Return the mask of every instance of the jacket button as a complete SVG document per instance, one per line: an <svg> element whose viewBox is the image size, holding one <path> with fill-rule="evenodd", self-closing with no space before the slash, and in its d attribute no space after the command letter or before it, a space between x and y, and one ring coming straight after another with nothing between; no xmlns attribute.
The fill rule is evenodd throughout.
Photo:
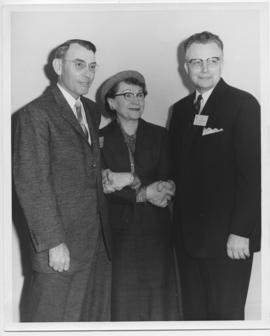
<svg viewBox="0 0 270 336"><path fill-rule="evenodd" d="M91 166L91 168L96 168L96 163L93 163L89 166Z"/></svg>

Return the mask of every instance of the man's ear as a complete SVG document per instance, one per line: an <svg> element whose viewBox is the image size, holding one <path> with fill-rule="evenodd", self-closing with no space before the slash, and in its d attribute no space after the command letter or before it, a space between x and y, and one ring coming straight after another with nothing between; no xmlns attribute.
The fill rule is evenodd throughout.
<svg viewBox="0 0 270 336"><path fill-rule="evenodd" d="M58 58L55 58L52 63L53 68L55 72L58 76L62 74L62 60Z"/></svg>
<svg viewBox="0 0 270 336"><path fill-rule="evenodd" d="M224 66L224 61L222 57L221 62L221 74L223 72Z"/></svg>
<svg viewBox="0 0 270 336"><path fill-rule="evenodd" d="M188 75L188 67L186 62L185 61L184 66L185 70Z"/></svg>

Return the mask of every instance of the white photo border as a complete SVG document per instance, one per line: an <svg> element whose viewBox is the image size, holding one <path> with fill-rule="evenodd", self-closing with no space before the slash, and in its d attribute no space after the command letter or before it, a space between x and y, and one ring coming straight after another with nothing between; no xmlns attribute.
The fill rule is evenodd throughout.
<svg viewBox="0 0 270 336"><path fill-rule="evenodd" d="M146 7L151 11L151 7L157 9L157 5L165 10L176 7L183 4L190 8L197 5L213 3L210 1L198 1L190 3L189 1L151 1L147 2L141 1L92 1L14 1L2 1L1 8L2 23L1 32L1 42L2 46L1 61L2 78L1 83L1 102L2 112L0 116L1 128L1 156L3 160L1 167L1 182L2 190L0 198L2 214L2 233L0 243L1 252L0 269L4 270L2 280L0 302L4 303L0 306L1 323L5 334L17 332L62 331L74 332L93 331L103 331L112 332L117 330L126 331L151 331L155 330L172 332L173 331L200 331L215 330L219 331L230 330L252 330L257 332L270 330L270 268L269 264L270 248L270 236L269 232L270 214L270 146L269 139L270 135L269 96L269 5L268 1L240 1L236 3L232 1L212 1L222 7L224 3L245 8L257 8L261 14L261 61L261 71L260 75L262 116L261 120L262 158L262 234L262 290L261 321L220 321L190 322L186 321L172 322L124 322L58 323L16 323L12 321L12 304L13 300L11 286L13 280L12 275L12 225L11 202L11 121L11 74L10 47L11 13L21 11L42 11L47 10L60 11L79 10L78 5L89 10L94 7L99 10L108 9L116 10L112 6L116 5L118 10L123 10Z"/></svg>

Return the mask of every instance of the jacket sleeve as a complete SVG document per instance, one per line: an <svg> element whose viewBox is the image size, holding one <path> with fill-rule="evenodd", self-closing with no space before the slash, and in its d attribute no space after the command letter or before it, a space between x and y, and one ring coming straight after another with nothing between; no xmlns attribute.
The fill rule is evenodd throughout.
<svg viewBox="0 0 270 336"><path fill-rule="evenodd" d="M179 133L179 127L176 118L176 112L175 107L173 107L171 121L170 119L169 132L169 148L168 152L169 152L170 172L171 177L174 181L176 184L177 172L177 145L176 145L178 141L179 144L179 136L177 137Z"/></svg>
<svg viewBox="0 0 270 336"><path fill-rule="evenodd" d="M113 203L128 204L135 204L136 202L136 194L135 190L134 190L129 187L126 187L119 191L116 191L110 194L107 194L106 196L109 201Z"/></svg>
<svg viewBox="0 0 270 336"><path fill-rule="evenodd" d="M51 166L51 159L50 146L52 146L48 121L42 112L35 109L27 108L17 113L13 139L13 176L16 192L27 221L32 241L37 252L40 252L51 248L65 241L65 235L58 208L53 186Z"/></svg>
<svg viewBox="0 0 270 336"><path fill-rule="evenodd" d="M167 180L172 178L172 166L170 160L170 156L169 137L168 132L166 129L162 129L161 133L160 146L159 157L157 167L157 180Z"/></svg>
<svg viewBox="0 0 270 336"><path fill-rule="evenodd" d="M246 237L250 237L256 225L260 225L260 211L261 189L261 178L260 173L261 169L260 140L260 107L254 97L248 95L247 99L243 99L240 104L234 131L234 147L236 166L236 177L235 200L235 204L232 218L231 233Z"/></svg>

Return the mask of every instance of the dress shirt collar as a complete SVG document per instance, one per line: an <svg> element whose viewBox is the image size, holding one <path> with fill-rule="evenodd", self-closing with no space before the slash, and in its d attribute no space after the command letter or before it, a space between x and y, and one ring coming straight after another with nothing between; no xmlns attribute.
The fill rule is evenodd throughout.
<svg viewBox="0 0 270 336"><path fill-rule="evenodd" d="M58 82L57 85L63 95L67 101L73 112L74 112L74 107L76 100L70 93L68 93Z"/></svg>
<svg viewBox="0 0 270 336"><path fill-rule="evenodd" d="M196 100L197 102L197 99L199 95L202 95L202 105L204 106L206 103L211 94L214 89L215 88L213 88L209 90L203 93L203 94L199 92L196 90L195 102Z"/></svg>
<svg viewBox="0 0 270 336"><path fill-rule="evenodd" d="M57 85L60 90L67 101L73 112L77 120L77 116L75 110L75 104L77 100L79 100L81 103L81 110L83 122L88 132L88 141L91 145L91 138L89 130L89 128L85 113L83 104L82 103L80 99L80 97L77 99L76 99L72 96L58 83L57 84Z"/></svg>
<svg viewBox="0 0 270 336"><path fill-rule="evenodd" d="M196 89L196 93L194 103L196 102L199 95L203 96L202 97L202 101L201 99L199 114L201 114L202 110L203 110L206 103L211 94L214 89L215 88L213 88L209 90L203 93L203 94L199 92Z"/></svg>

